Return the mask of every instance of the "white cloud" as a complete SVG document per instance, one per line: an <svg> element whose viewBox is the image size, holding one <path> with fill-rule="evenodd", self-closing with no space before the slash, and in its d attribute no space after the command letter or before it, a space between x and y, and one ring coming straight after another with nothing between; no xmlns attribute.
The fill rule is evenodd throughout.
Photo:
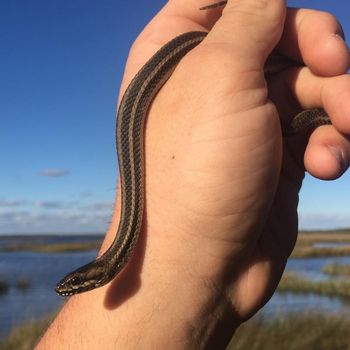
<svg viewBox="0 0 350 350"><path fill-rule="evenodd" d="M27 202L23 200L0 200L0 207L18 207L26 204Z"/></svg>
<svg viewBox="0 0 350 350"><path fill-rule="evenodd" d="M46 209L52 209L67 208L72 207L72 206L77 203L72 202L62 201L53 201L44 200L40 201L36 201L35 204L36 207Z"/></svg>
<svg viewBox="0 0 350 350"><path fill-rule="evenodd" d="M314 213L311 212L307 213L299 213L299 225L300 229L312 230L321 229L329 229L346 228L350 227L350 213L334 213L330 212L322 213Z"/></svg>
<svg viewBox="0 0 350 350"><path fill-rule="evenodd" d="M85 212L87 213L69 213L65 212L59 213L34 213L21 211L23 212L10 212L0 213L0 233L6 234L17 233L101 233L105 232L110 218L110 214Z"/></svg>
<svg viewBox="0 0 350 350"><path fill-rule="evenodd" d="M109 222L113 211L113 202L93 202L89 204L78 201L50 200L40 200L36 201L24 200L13 201L9 200L2 200L0 203L0 234L13 233L102 233L106 231ZM20 206L25 203L25 207Z"/></svg>
<svg viewBox="0 0 350 350"><path fill-rule="evenodd" d="M33 211L25 210L18 210L14 205L13 210L6 209L0 210L0 234L13 233L102 233L106 231L112 214L113 203L96 202L82 208L79 203L54 201L40 201L41 205L35 207ZM299 217L300 219L300 228L305 230L345 228L350 227L350 213L301 213ZM50 208L55 210L46 211L46 208Z"/></svg>
<svg viewBox="0 0 350 350"><path fill-rule="evenodd" d="M84 192L83 191L80 195L81 198L88 198L93 196L93 193L88 191Z"/></svg>
<svg viewBox="0 0 350 350"><path fill-rule="evenodd" d="M51 177L61 177L66 176L70 174L70 171L63 169L45 169L41 171L38 173L42 176Z"/></svg>
<svg viewBox="0 0 350 350"><path fill-rule="evenodd" d="M92 203L87 206L88 211L89 210L100 211L112 211L114 206L114 204L110 202L95 202L97 203Z"/></svg>

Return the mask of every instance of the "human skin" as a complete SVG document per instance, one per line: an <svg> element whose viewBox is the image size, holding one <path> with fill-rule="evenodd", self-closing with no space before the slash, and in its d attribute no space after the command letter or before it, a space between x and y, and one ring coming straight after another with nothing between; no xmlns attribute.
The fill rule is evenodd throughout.
<svg viewBox="0 0 350 350"><path fill-rule="evenodd" d="M329 14L308 10L286 9L283 0L230 0L224 10L198 11L198 7L209 2L189 0L174 0L168 2L141 34L131 49L121 89L121 96L131 79L149 57L166 42L180 33L196 30L210 31L206 39L182 60L169 80L157 95L150 109L145 130L146 210L141 236L135 252L126 268L109 285L70 298L64 306L38 345L38 349L224 349L239 325L257 312L269 299L275 291L297 236L297 212L298 196L305 170L321 179L337 179L348 168L350 156L350 78L345 74L349 66L349 51L341 36L342 31L336 19ZM297 111L322 106L330 115L333 125L320 127L308 139L306 135L282 139L280 123L288 123ZM267 56L277 46L277 52L299 62L304 62L307 67L292 67L265 82L263 66ZM113 219L101 250L106 250L117 232L120 210L118 190Z"/></svg>

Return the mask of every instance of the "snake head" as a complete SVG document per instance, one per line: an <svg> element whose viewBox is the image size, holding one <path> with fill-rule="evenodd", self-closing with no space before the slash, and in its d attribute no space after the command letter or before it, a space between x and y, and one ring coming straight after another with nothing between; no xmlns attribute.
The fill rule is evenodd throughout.
<svg viewBox="0 0 350 350"><path fill-rule="evenodd" d="M101 286L107 283L109 281L105 281L105 275L102 270L95 266L95 260L70 273L66 276L59 282L57 284L55 288L56 293L62 296L69 296L91 290Z"/></svg>

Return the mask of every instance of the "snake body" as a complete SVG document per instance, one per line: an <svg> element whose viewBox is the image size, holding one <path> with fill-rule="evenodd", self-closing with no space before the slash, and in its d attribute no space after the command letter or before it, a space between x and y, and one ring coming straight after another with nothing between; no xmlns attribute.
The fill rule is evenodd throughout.
<svg viewBox="0 0 350 350"><path fill-rule="evenodd" d="M150 104L154 96L169 77L175 67L182 57L202 41L207 33L201 32L189 32L177 37L164 46L144 65L131 82L123 97L118 111L117 120L116 136L121 186L121 218L115 239L109 248L102 256L70 273L56 285L56 292L63 296L67 296L91 290L101 286L111 281L127 262L137 241L142 224L144 199L143 140L144 121Z"/></svg>
<svg viewBox="0 0 350 350"><path fill-rule="evenodd" d="M204 39L207 33L203 32L189 32L176 37L164 46L144 65L131 82L122 99L117 116L116 140L121 184L121 214L119 226L114 241L104 254L87 264L70 273L57 284L55 290L59 295L67 296L88 291L102 286L110 282L127 263L133 251L138 239L142 224L144 204L144 139L144 124L147 113L152 100L159 90L169 77L180 60ZM314 109L301 112L293 120L286 133L294 133L323 124L331 124L327 114L321 109Z"/></svg>

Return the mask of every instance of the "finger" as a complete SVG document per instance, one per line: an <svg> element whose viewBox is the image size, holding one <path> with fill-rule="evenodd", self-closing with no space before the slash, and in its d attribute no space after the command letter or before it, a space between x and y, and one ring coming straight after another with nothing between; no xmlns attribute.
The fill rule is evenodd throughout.
<svg viewBox="0 0 350 350"><path fill-rule="evenodd" d="M264 0L236 0L234 1L229 1L224 9L221 17L212 29L207 38L207 42L218 42L231 48L231 52L235 56L248 58L246 61L247 65L250 63L259 63L263 59L262 65L267 56L275 46L280 38L282 33L285 17L286 8L285 7L285 1L281 0L270 1ZM251 67L253 69L258 67Z"/></svg>
<svg viewBox="0 0 350 350"><path fill-rule="evenodd" d="M330 117L333 125L320 127L313 131L310 138L307 143L304 155L304 168L312 175L321 179L334 179L342 175L349 165L350 155L350 106L348 102L350 99L350 76L348 75L326 78L319 77L312 73L307 67L302 68L293 68L286 72L282 73L282 77L290 88L290 92L289 99L293 95L293 100L299 102L294 104L298 109L293 111L296 113L303 109L308 109L318 107L324 108ZM289 124L294 114L290 112L286 121L286 111L281 113L286 102L286 100L277 100L278 107L282 117L282 123ZM303 144L302 138L293 141L299 143ZM277 90L279 86L272 84L273 89ZM294 103L289 102L286 103L290 106Z"/></svg>
<svg viewBox="0 0 350 350"><path fill-rule="evenodd" d="M218 9L207 11L201 11L200 7L209 3L205 0L174 0L168 2L148 24L135 41L130 51L121 88L121 95L132 78L152 55L162 47L168 41L182 33L192 31L209 31L213 25L221 15L222 9Z"/></svg>
<svg viewBox="0 0 350 350"><path fill-rule="evenodd" d="M300 109L308 109L318 107L324 108L331 119L333 125L320 127L313 131L307 144L304 155L304 167L310 174L318 178L329 180L337 178L343 174L349 166L350 154L350 106L348 102L350 99L350 75L344 75L328 78L322 78L312 73L307 67L302 68L295 68L282 74L290 87L291 93L298 102ZM293 116L289 114L287 124ZM296 142L303 142L303 139L297 139ZM283 119L286 116L282 114ZM284 104L279 101L280 105Z"/></svg>
<svg viewBox="0 0 350 350"><path fill-rule="evenodd" d="M226 6L223 15L217 23L210 39L217 42L230 43L237 48L232 50L237 56L244 57L248 54L251 59L251 69L260 69L267 55L277 43L281 35L284 21L285 7L285 0L270 1L264 0L230 0ZM194 30L209 30L220 16L222 9L203 11L198 10L201 6L209 4L206 0L200 1L173 0L168 2L164 7L147 26L135 42L130 52L121 88L121 95L132 78L147 60L162 46L172 38L181 33ZM232 56L229 60L232 64Z"/></svg>
<svg viewBox="0 0 350 350"><path fill-rule="evenodd" d="M209 31L213 26L217 20L221 17L224 6L218 6L217 8L205 10L201 10L202 7L211 3L215 3L217 0L199 0L174 0L168 2L167 6L164 7L164 15L169 16L174 16L180 18L184 18L193 24L195 23L205 28Z"/></svg>
<svg viewBox="0 0 350 350"><path fill-rule="evenodd" d="M326 180L331 180L339 177L348 169L350 160L350 144L349 140L345 135L341 134L334 128L330 126L323 126L325 127L320 127L314 131L310 137L304 156L304 162L305 168L312 176Z"/></svg>
<svg viewBox="0 0 350 350"><path fill-rule="evenodd" d="M316 107L325 109L331 119L333 126L341 133L350 135L350 75L346 74L329 78L320 77L311 72L308 68L304 67L305 68L294 68L282 75L290 88L294 96L302 110L316 108ZM291 116L289 114L288 119L290 120Z"/></svg>
<svg viewBox="0 0 350 350"><path fill-rule="evenodd" d="M350 59L349 50L344 40L344 35L340 24L335 17L331 14L314 10L302 9L288 9L284 31L281 39L278 45L277 51L293 60L307 65L315 74L323 76L332 76L345 73L350 68Z"/></svg>
<svg viewBox="0 0 350 350"><path fill-rule="evenodd" d="M197 30L210 30L216 21L217 22L208 38L210 41L214 41L222 43L228 43L236 47L235 53L239 53L240 57L245 57L248 52L252 58L266 57L277 43L280 37L282 32L285 14L285 0L279 0L270 1L264 0L229 0L223 11L221 8L204 11L199 10L200 7L208 4L208 0L202 1L174 0L169 2L150 23L145 29L138 39L139 42L147 40L148 49L145 55L149 56L149 52L153 52L173 37L186 31Z"/></svg>

